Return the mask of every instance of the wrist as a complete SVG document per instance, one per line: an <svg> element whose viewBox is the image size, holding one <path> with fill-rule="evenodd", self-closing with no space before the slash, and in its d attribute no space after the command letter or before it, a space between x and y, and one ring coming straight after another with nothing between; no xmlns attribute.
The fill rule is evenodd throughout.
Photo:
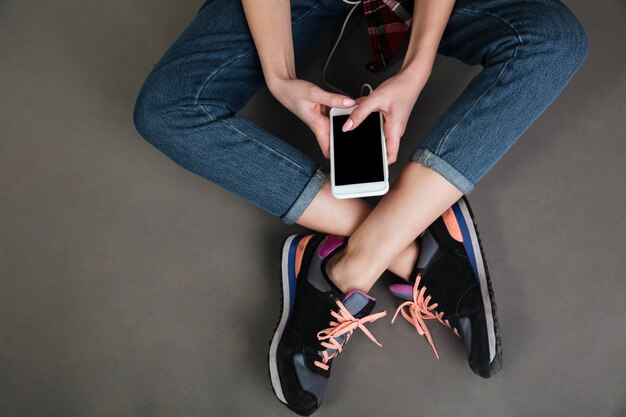
<svg viewBox="0 0 626 417"><path fill-rule="evenodd" d="M422 89L428 80L431 74L432 66L427 63L418 62L405 63L395 76L400 77L407 86L412 86L418 90Z"/></svg>
<svg viewBox="0 0 626 417"><path fill-rule="evenodd" d="M424 81L428 79L431 73L437 51L437 45L426 41L427 40L423 40L419 45L409 45L411 46L405 57L399 72L405 73Z"/></svg>
<svg viewBox="0 0 626 417"><path fill-rule="evenodd" d="M287 81L291 81L297 79L297 78L294 72L286 72L284 73L273 73L266 76L265 80L269 90L273 93L278 89L280 85Z"/></svg>

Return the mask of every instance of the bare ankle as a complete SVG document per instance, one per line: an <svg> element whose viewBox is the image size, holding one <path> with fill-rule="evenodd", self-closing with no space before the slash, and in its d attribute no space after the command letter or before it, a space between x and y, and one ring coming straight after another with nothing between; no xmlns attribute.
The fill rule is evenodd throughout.
<svg viewBox="0 0 626 417"><path fill-rule="evenodd" d="M343 292L345 293L349 291L346 285L343 273L340 273L340 268L337 267L337 264L340 258L344 255L344 251L343 251L332 257L327 263L326 266L326 271L329 278L333 284Z"/></svg>
<svg viewBox="0 0 626 417"><path fill-rule="evenodd" d="M347 249L341 251L330 259L326 265L326 271L330 279L344 294L354 290L359 290L364 292L368 292L378 277L371 277L367 272L360 269L361 261L353 259Z"/></svg>
<svg viewBox="0 0 626 417"><path fill-rule="evenodd" d="M388 268L392 273L405 280L409 281L418 257L420 248L418 242L416 240L397 256Z"/></svg>

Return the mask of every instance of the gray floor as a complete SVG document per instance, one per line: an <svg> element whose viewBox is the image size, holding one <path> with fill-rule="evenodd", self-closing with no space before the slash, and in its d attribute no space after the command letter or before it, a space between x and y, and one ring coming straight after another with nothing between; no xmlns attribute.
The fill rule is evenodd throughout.
<svg viewBox="0 0 626 417"><path fill-rule="evenodd" d="M267 345L279 312L278 253L283 237L306 229L288 226L230 193L177 166L139 137L132 124L133 101L149 69L193 16L201 1L69 0L50 2L6 0L0 3L0 416L290 416L273 396L266 370ZM554 103L470 195L492 272L503 336L504 370L492 380L483 380L469 371L460 342L442 326L431 326L442 359L436 361L427 343L404 322L390 326L382 319L369 327L383 344L382 350L356 334L334 367L329 394L318 416L626 416L626 321L624 312L626 245L624 184L626 180L626 5L622 0L588 1L566 1L588 30L591 48L587 62ZM400 159L405 161L427 129L479 69L439 56L429 82L418 101L402 144ZM322 160L311 133L263 88L241 113ZM362 25L354 23L332 75L355 95L361 82L379 83L386 75L374 77L360 68L367 53ZM333 34L323 34L305 61L298 63L301 77L317 82ZM392 312L396 305L382 284L373 289L380 306ZM341 66L350 67L352 76L338 77ZM391 170L394 179L402 165L396 163Z"/></svg>

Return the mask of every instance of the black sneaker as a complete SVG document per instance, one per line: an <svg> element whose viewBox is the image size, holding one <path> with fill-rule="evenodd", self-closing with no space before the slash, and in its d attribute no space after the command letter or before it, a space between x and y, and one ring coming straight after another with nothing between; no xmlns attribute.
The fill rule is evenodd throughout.
<svg viewBox="0 0 626 417"><path fill-rule="evenodd" d="M385 311L370 315L376 300L364 292L356 291L344 294L330 281L325 268L329 259L345 247L348 237L320 234L304 235L291 235L284 242L282 250L282 307L281 316L271 342L268 356L270 377L275 395L286 406L300 415L308 416L318 409L323 399L333 360L357 327L364 331L376 344L380 345L363 325L386 315Z"/></svg>
<svg viewBox="0 0 626 417"><path fill-rule="evenodd" d="M493 291L481 243L469 204L465 195L451 207L422 233L420 241L420 252L410 280L413 285L397 284L390 286L390 290L397 296L411 301L402 304L398 309L408 321L414 325L420 334L425 335L437 357L439 357L424 322L425 319L436 319L453 330L464 341L470 367L477 374L485 378L491 377L501 369L502 360L500 334ZM403 309L408 306L408 312Z"/></svg>

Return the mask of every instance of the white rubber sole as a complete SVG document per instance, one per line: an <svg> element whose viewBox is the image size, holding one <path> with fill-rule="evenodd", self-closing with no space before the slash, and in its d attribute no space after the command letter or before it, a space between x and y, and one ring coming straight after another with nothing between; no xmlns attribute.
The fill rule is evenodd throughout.
<svg viewBox="0 0 626 417"><path fill-rule="evenodd" d="M294 234L287 237L283 244L281 259L282 300L281 313L280 319L271 342L268 356L269 360L269 369L272 386L276 396L282 402L287 404L282 388L278 371L276 359L277 349L280 340L289 317L291 306L289 270L289 253L292 242L298 235Z"/></svg>
<svg viewBox="0 0 626 417"><path fill-rule="evenodd" d="M468 208L464 200L460 199L458 203L469 232L471 239L471 243L475 258L478 272L481 292L487 325L489 346L490 358L490 362L493 362L497 352L496 345L495 325L493 316L492 301L489 292L489 286L481 249L479 243L473 220Z"/></svg>

